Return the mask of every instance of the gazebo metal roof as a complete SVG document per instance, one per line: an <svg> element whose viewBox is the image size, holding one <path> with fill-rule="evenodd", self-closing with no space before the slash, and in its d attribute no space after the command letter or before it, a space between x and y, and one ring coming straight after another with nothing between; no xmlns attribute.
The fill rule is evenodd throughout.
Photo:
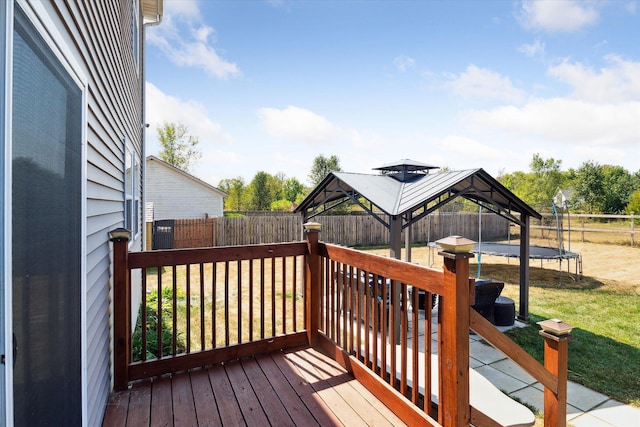
<svg viewBox="0 0 640 427"><path fill-rule="evenodd" d="M366 174L339 172L330 173L309 195L297 208L296 212L302 212L306 219L319 215L348 200L355 202L388 227L389 223L385 216L402 216L404 229L435 210L459 197L478 203L482 203L483 207L522 226L522 216L541 218L539 214L481 168L461 171L449 171L433 173L413 173L408 177L404 173Z"/></svg>

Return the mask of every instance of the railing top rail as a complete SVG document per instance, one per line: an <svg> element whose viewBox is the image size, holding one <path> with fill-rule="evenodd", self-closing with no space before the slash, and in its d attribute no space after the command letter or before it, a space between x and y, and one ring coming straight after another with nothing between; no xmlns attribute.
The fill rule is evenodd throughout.
<svg viewBox="0 0 640 427"><path fill-rule="evenodd" d="M128 263L130 269L192 264L216 262L234 261L302 255L307 254L307 247L305 242L295 242L293 243L278 243L251 245L189 249L160 250L129 253Z"/></svg>
<svg viewBox="0 0 640 427"><path fill-rule="evenodd" d="M386 278L404 283L429 292L440 294L444 294L444 288L442 279L443 275L442 271L427 267L409 263L375 254L366 253L349 248L322 242L321 241L319 249L320 255L330 258L332 260L346 264L362 270L372 274L377 274Z"/></svg>

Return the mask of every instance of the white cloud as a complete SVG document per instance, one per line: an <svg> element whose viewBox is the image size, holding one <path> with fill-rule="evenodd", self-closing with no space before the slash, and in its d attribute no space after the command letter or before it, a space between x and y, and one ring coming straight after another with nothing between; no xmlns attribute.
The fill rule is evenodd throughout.
<svg viewBox="0 0 640 427"><path fill-rule="evenodd" d="M215 29L200 22L200 15L196 1L166 2L167 6L162 25L151 27L147 30L146 39L151 45L155 46L163 52L168 60L181 67L197 67L202 69L212 76L222 79L240 76L240 71L236 64L228 61L220 56L214 45L215 41Z"/></svg>
<svg viewBox="0 0 640 427"><path fill-rule="evenodd" d="M563 0L552 1L548 0L522 0L521 7L518 17L521 23L525 28L538 29L554 32L571 32L579 30L586 26L596 24L599 18L599 13L593 1Z"/></svg>
<svg viewBox="0 0 640 427"><path fill-rule="evenodd" d="M537 40L531 44L524 44L518 47L518 51L519 51L530 57L540 57L544 56L545 50L545 44L539 40Z"/></svg>
<svg viewBox="0 0 640 427"><path fill-rule="evenodd" d="M575 88L571 98L596 102L610 103L640 100L640 62L627 61L618 56L610 55L604 58L611 66L597 70L587 67L578 62L572 62L565 60L559 65L549 68L548 74Z"/></svg>
<svg viewBox="0 0 640 427"><path fill-rule="evenodd" d="M439 141L438 145L442 147L442 151L461 155L467 158L472 159L476 166L484 164L489 161L503 160L506 159L507 154L505 150L493 148L487 145L481 143L474 139L468 137L456 135L448 135Z"/></svg>
<svg viewBox="0 0 640 427"><path fill-rule="evenodd" d="M187 126L190 134L199 138L201 149L207 142L215 142L232 143L234 138L223 132L221 126L209 118L206 109L201 103L191 100L186 101L166 94L151 83L147 82L145 87L146 91L146 119L149 124L147 131L148 154L157 154L159 147L157 140L157 128L165 122L179 122Z"/></svg>
<svg viewBox="0 0 640 427"><path fill-rule="evenodd" d="M508 77L503 76L496 72L487 69L479 68L471 63L464 72L458 75L452 74L448 76L450 80L448 85L454 94L470 98L475 98L505 101L510 102L521 102L525 97L525 92L514 87Z"/></svg>
<svg viewBox="0 0 640 427"><path fill-rule="evenodd" d="M628 2L625 7L627 11L631 14L635 15L637 11L637 2L635 1L630 1L632 2Z"/></svg>
<svg viewBox="0 0 640 427"><path fill-rule="evenodd" d="M533 100L523 107L506 106L486 111L478 111L471 113L470 117L475 123L508 131L519 139L535 140L541 138L549 142L597 146L603 145L616 146L637 146L640 133L640 102L628 102L616 104L599 104L576 100L557 98Z"/></svg>
<svg viewBox="0 0 640 427"><path fill-rule="evenodd" d="M411 68L416 65L415 64L415 59L410 57L406 55L401 55L393 59L394 66L399 70L399 71L404 72Z"/></svg>
<svg viewBox="0 0 640 427"><path fill-rule="evenodd" d="M285 109L267 108L262 108L258 110L257 115L263 126L271 136L279 138L310 143L316 143L320 142L327 143L334 142L344 132L324 117L305 109L293 106L289 106Z"/></svg>
<svg viewBox="0 0 640 427"><path fill-rule="evenodd" d="M186 18L194 18L198 17L200 13L197 0L182 0L178 1L164 1L164 8L165 16L180 16Z"/></svg>

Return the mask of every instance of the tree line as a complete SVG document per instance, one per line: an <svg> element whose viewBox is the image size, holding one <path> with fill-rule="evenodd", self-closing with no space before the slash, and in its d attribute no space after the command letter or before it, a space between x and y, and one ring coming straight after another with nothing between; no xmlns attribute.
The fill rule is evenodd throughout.
<svg viewBox="0 0 640 427"><path fill-rule="evenodd" d="M566 204L572 211L589 214L621 214L640 213L640 170L632 173L620 166L608 165L602 165L593 161L587 161L583 163L576 169L571 168L565 171L561 169L562 161L552 158L544 159L538 154L534 154L530 164L530 172L523 172L519 171L507 174L500 174L497 178L502 184L524 201L541 212L549 212L552 208L552 201L558 190L562 190L566 198Z"/></svg>
<svg viewBox="0 0 640 427"><path fill-rule="evenodd" d="M339 158L334 155L327 157L320 153L314 160L308 175L310 186L308 187L303 184L295 177L287 177L283 171L273 175L263 171L257 172L253 179L247 185L242 177L221 180L217 187L227 193L224 204L226 211L289 211L303 200L315 186L319 184L330 172L341 171Z"/></svg>
<svg viewBox="0 0 640 427"><path fill-rule="evenodd" d="M497 180L522 200L540 212L551 212L554 197L560 189L566 198L565 206L576 212L591 214L640 214L640 170L632 173L620 166L604 165L591 161L584 162L576 169L562 170L562 160L551 158L544 159L536 152L531 160L528 172L499 173ZM250 182L246 183L241 176L220 180L218 188L228 194L224 202L224 211L289 211L303 200L330 172L341 171L340 160L336 155L326 156L320 154L314 158L307 178L310 186L306 186L295 177L287 177L283 171L273 175L263 171L258 171ZM157 129L161 147L159 158L185 171L202 156L197 147L199 139L189 134L185 125L178 123L165 123ZM346 204L341 207L341 214L353 209L360 209L354 204ZM468 210L475 209L471 204L460 203L460 209ZM445 167L441 171L451 170Z"/></svg>

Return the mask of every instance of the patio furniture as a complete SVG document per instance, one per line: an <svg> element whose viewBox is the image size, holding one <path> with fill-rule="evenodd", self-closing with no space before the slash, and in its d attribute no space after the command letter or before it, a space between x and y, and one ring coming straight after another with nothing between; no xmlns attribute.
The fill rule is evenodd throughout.
<svg viewBox="0 0 640 427"><path fill-rule="evenodd" d="M475 303L472 307L481 315L495 325L494 316L495 302L504 287L504 282L499 282L491 280L481 280L475 282Z"/></svg>

